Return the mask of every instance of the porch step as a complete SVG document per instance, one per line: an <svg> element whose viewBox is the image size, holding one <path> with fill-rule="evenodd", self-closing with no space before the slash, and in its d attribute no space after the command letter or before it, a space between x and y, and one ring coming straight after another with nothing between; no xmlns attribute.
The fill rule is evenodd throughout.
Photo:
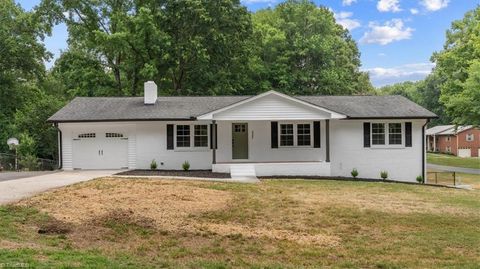
<svg viewBox="0 0 480 269"><path fill-rule="evenodd" d="M234 164L230 165L230 174L232 179L237 180L253 180L257 181L258 180L256 176L255 166L254 165L244 164Z"/></svg>

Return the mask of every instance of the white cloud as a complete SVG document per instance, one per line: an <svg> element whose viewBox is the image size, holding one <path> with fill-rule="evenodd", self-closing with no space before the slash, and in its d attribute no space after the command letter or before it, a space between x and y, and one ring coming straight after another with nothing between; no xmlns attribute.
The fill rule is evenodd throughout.
<svg viewBox="0 0 480 269"><path fill-rule="evenodd" d="M399 2L399 0L379 0L377 3L377 9L381 12L398 12L402 10L400 7Z"/></svg>
<svg viewBox="0 0 480 269"><path fill-rule="evenodd" d="M378 56L383 57L387 56L386 55L385 53L378 53Z"/></svg>
<svg viewBox="0 0 480 269"><path fill-rule="evenodd" d="M377 87L400 82L407 81L415 81L423 79L430 74L435 65L434 63L413 63L389 68L379 67L372 68L363 70L368 72L373 84Z"/></svg>
<svg viewBox="0 0 480 269"><path fill-rule="evenodd" d="M411 14L415 15L419 13L419 10L415 8L411 8L410 11Z"/></svg>
<svg viewBox="0 0 480 269"><path fill-rule="evenodd" d="M342 3L343 6L349 6L358 1L356 0L343 0Z"/></svg>
<svg viewBox="0 0 480 269"><path fill-rule="evenodd" d="M450 0L423 0L420 2L427 10L431 11L435 11L439 10L448 6Z"/></svg>
<svg viewBox="0 0 480 269"><path fill-rule="evenodd" d="M334 16L336 20L336 22L346 29L350 30L350 31L361 26L361 24L358 20L354 19L353 19L350 17L354 14L351 12L342 12L338 13L334 13Z"/></svg>
<svg viewBox="0 0 480 269"><path fill-rule="evenodd" d="M364 34L360 41L362 43L372 44L375 43L379 44L384 45L388 44L392 42L411 38L412 32L415 30L409 27L404 27L404 22L400 19L393 19L384 23L386 24L381 25L375 22L370 22L369 24L370 30Z"/></svg>

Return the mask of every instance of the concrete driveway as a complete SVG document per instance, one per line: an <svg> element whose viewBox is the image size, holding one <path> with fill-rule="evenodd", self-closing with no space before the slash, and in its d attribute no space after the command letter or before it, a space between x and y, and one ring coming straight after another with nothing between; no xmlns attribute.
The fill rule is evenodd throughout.
<svg viewBox="0 0 480 269"><path fill-rule="evenodd" d="M14 202L24 198L32 196L50 189L61 187L84 181L87 181L95 178L107 176L120 172L119 170L87 170L83 171L64 171L17 179L8 180L0 182L0 204L4 204Z"/></svg>
<svg viewBox="0 0 480 269"><path fill-rule="evenodd" d="M18 179L24 178L37 176L55 173L59 171L30 171L28 172L1 172L0 175L0 181L2 181Z"/></svg>

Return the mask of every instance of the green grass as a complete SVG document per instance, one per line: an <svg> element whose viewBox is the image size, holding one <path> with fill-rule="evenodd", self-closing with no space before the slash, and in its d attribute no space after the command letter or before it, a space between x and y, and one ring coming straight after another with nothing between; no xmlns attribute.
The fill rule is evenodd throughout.
<svg viewBox="0 0 480 269"><path fill-rule="evenodd" d="M471 168L480 169L480 158L476 157L468 158L461 158L456 156L444 154L427 153L427 163L435 164L439 165L450 166L467 168Z"/></svg>
<svg viewBox="0 0 480 269"><path fill-rule="evenodd" d="M166 231L159 227L145 231L135 223L118 224L105 221L99 226L88 221L73 227L73 232L65 235L41 235L36 232L38 226L52 218L48 213L41 213L35 208L24 206L0 206L0 263L26 263L35 268L209 268L408 268L477 268L480 263L480 190L472 191L404 184L345 181L284 180L269 180L258 184L236 184L228 183L175 181L176 186L194 186L198 192L207 189L228 193L231 197L226 208L218 210L188 214L176 229ZM63 192L78 192L92 187L85 182L72 188L66 188ZM306 240L315 236L328 238L325 244ZM138 184L148 187L155 181L138 179ZM137 200L138 209L156 205ZM90 206L88 198L84 198L77 206ZM110 194L120 209L127 206ZM203 227L195 229L185 225L194 223ZM225 232L217 227L233 227ZM252 236L249 231L258 231L258 236ZM166 195L165 202L176 197ZM132 196L137 189L131 188Z"/></svg>

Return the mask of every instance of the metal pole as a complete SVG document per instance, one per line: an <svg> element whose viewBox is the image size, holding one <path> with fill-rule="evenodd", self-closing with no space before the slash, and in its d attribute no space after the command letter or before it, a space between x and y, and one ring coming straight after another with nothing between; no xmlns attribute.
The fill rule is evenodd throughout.
<svg viewBox="0 0 480 269"><path fill-rule="evenodd" d="M454 186L456 186L456 172L453 172L453 176Z"/></svg>
<svg viewBox="0 0 480 269"><path fill-rule="evenodd" d="M435 172L435 184L437 184L438 183L437 178L438 172Z"/></svg>
<svg viewBox="0 0 480 269"><path fill-rule="evenodd" d="M15 147L15 171L18 171L18 162L17 151L17 147Z"/></svg>

